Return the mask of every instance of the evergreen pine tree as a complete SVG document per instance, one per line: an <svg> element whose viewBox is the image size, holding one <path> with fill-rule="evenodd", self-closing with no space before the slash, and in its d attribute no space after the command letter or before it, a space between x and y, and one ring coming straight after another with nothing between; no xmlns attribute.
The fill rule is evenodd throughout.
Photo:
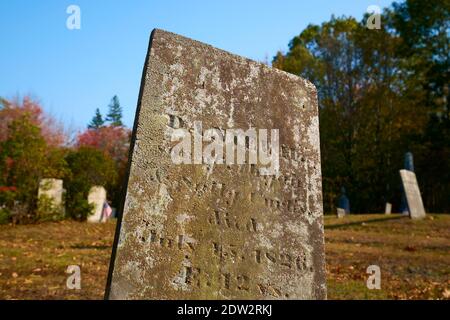
<svg viewBox="0 0 450 320"><path fill-rule="evenodd" d="M109 111L106 118L106 121L110 122L112 126L123 126L122 119L122 109L118 98L116 95L112 98L111 102L108 107L109 107Z"/></svg>
<svg viewBox="0 0 450 320"><path fill-rule="evenodd" d="M91 121L88 126L89 129L97 129L103 126L104 125L104 121L99 109L97 107L96 112L96 114L95 115Z"/></svg>

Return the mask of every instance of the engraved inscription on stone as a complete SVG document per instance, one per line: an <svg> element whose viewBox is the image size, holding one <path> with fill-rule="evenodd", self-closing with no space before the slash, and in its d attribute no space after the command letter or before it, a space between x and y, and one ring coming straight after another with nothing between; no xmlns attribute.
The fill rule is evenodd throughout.
<svg viewBox="0 0 450 320"><path fill-rule="evenodd" d="M326 299L320 151L318 109L316 89L311 83L303 79L189 39L156 29L152 34L149 52L145 65L134 131L127 188L112 257L106 295L110 299ZM198 162L191 164L174 164L170 156L175 143L171 138L174 130L182 128L193 132L195 123L201 123L204 130L212 128L222 131L233 129L279 130L279 171L273 175L261 174L262 163L226 164ZM204 148L212 142L204 138L198 141Z"/></svg>
<svg viewBox="0 0 450 320"><path fill-rule="evenodd" d="M415 173L411 171L405 170L400 170L401 180L402 178L403 187L405 192L411 219L420 219L425 218L426 214L422 200L422 199Z"/></svg>

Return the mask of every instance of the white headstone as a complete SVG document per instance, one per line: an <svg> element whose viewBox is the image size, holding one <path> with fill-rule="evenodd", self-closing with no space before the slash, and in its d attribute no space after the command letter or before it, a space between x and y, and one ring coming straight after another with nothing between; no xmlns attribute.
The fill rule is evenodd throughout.
<svg viewBox="0 0 450 320"><path fill-rule="evenodd" d="M424 208L420 191L417 181L415 173L411 171L405 170L400 170L401 180L402 178L403 187L405 192L409 210L409 212L411 219L421 219L425 217L426 213Z"/></svg>
<svg viewBox="0 0 450 320"><path fill-rule="evenodd" d="M390 215L392 212L392 204L388 202L387 204L386 202L385 213L386 215Z"/></svg>
<svg viewBox="0 0 450 320"><path fill-rule="evenodd" d="M88 217L88 222L95 223L106 222L106 218L102 216L103 208L104 204L107 199L106 196L107 194L105 188L101 186L95 186L90 189L89 195L88 198L89 205L90 204L94 205L94 213Z"/></svg>
<svg viewBox="0 0 450 320"><path fill-rule="evenodd" d="M339 208L337 208L337 217L340 218L344 218L346 214L345 209Z"/></svg>

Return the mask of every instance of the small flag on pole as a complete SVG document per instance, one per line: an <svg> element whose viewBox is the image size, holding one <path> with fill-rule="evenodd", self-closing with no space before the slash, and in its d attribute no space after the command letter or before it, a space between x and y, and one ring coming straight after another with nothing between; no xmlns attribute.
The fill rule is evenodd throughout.
<svg viewBox="0 0 450 320"><path fill-rule="evenodd" d="M108 202L105 201L103 206L102 217L102 221L107 221L112 215L112 209L109 205Z"/></svg>

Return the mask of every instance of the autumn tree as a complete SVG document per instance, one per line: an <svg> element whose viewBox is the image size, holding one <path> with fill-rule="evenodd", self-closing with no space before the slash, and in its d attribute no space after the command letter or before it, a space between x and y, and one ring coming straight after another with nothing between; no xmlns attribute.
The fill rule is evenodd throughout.
<svg viewBox="0 0 450 320"><path fill-rule="evenodd" d="M54 147L58 147L64 145L67 141L67 137L64 131L63 125L57 121L52 117L44 112L38 101L34 100L30 96L26 96L22 99L16 98L12 100L1 99L0 104L0 142L7 138L8 127L10 123L26 114L31 122L33 124L39 127L42 135L48 145Z"/></svg>
<svg viewBox="0 0 450 320"><path fill-rule="evenodd" d="M415 154L417 173L426 208L435 212L450 212L450 109L448 104L450 97L450 43L449 39L450 23L450 1L432 0L427 1L413 0L409 0L402 2L394 3L389 17L391 26L403 40L398 49L398 54L409 61L403 72L409 74L411 79L415 79L417 84L425 93L425 98L418 102L427 114L427 121L425 129L412 141L411 150Z"/></svg>
<svg viewBox="0 0 450 320"><path fill-rule="evenodd" d="M113 202L113 206L117 206L122 192L123 181L125 178L126 166L127 166L131 132L130 130L122 126L114 126L110 125L101 127L95 130L89 129L79 134L76 139L76 147L90 147L101 151L114 161L116 171L118 176L115 184L110 184L107 190L110 198Z"/></svg>
<svg viewBox="0 0 450 320"><path fill-rule="evenodd" d="M346 187L354 209L358 212L380 212L386 200L393 201L398 198L399 186L398 171L401 167L403 153L407 151L413 136L421 132L424 126L424 111L419 105L423 98L423 92L417 88L417 81L403 71L410 62L407 58L398 55L398 48L403 41L390 32L386 24L381 30L368 30L365 26L365 19L359 22L352 18L333 18L319 26L311 25L290 42L289 50L286 54L278 53L273 62L273 66L309 79L317 86L319 99L321 128L321 141L324 187L324 203L327 211L334 210L341 186Z"/></svg>
<svg viewBox="0 0 450 320"><path fill-rule="evenodd" d="M109 155L112 159L118 163L126 162L128 155L128 153L131 131L124 127L108 126L104 126L95 130L89 129L77 135L75 144L77 147L86 146L92 147L102 151Z"/></svg>
<svg viewBox="0 0 450 320"><path fill-rule="evenodd" d="M82 146L70 151L67 155L66 160L70 171L66 178L65 184L66 188L66 200L67 212L72 218L83 221L92 213L92 207L87 201L91 186L103 186L107 189L111 190L112 186L115 186L117 182L117 173L114 161L104 152L92 147Z"/></svg>
<svg viewBox="0 0 450 320"><path fill-rule="evenodd" d="M65 162L60 149L54 148L49 146L41 132L41 128L35 124L30 114L26 113L8 123L6 139L0 142L0 187L14 188L14 194L9 193L8 199L5 198L5 194L0 194L0 203L10 208L17 204L22 205L24 212L20 213L31 217L35 217L37 201L37 193L40 180L47 177L62 178L65 174Z"/></svg>
<svg viewBox="0 0 450 320"><path fill-rule="evenodd" d="M76 138L75 146L78 148L86 147L93 148L102 152L109 158L113 160L117 178L114 183L111 183L107 186L108 196L112 201L113 206L118 206L120 197L122 193L123 182L125 175L129 149L131 133L122 123L122 109L118 97L114 95L108 107L109 109L106 119L107 124L103 119L98 108L96 111L96 115L88 126L89 129L79 134Z"/></svg>

